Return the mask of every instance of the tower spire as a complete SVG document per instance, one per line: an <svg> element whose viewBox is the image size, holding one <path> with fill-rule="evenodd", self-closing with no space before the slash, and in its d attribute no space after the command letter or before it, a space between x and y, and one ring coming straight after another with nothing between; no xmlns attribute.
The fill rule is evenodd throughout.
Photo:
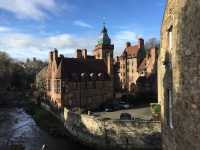
<svg viewBox="0 0 200 150"><path fill-rule="evenodd" d="M103 28L101 32L100 37L98 41L98 44L105 45L110 45L111 43L111 41L108 35L108 33L107 29L105 25L105 22L103 22Z"/></svg>
<svg viewBox="0 0 200 150"><path fill-rule="evenodd" d="M106 17L103 17L103 26L107 25L106 24Z"/></svg>

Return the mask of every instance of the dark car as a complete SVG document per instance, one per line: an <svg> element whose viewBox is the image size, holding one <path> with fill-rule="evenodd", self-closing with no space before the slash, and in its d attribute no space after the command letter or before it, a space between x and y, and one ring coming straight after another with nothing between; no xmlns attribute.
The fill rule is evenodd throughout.
<svg viewBox="0 0 200 150"><path fill-rule="evenodd" d="M127 113L121 113L120 116L120 120L131 120L132 118L131 114Z"/></svg>

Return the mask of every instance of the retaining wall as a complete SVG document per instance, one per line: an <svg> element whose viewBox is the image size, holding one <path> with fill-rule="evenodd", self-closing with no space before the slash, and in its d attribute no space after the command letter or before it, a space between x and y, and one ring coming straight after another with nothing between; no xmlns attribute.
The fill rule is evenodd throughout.
<svg viewBox="0 0 200 150"><path fill-rule="evenodd" d="M161 139L160 135L161 131L160 122L146 121L137 121L107 120L99 119L93 116L75 113L65 109L64 112L64 120L66 129L76 138L83 143L99 149L114 149L112 148L119 149L151 149L155 150L157 149L161 149Z"/></svg>

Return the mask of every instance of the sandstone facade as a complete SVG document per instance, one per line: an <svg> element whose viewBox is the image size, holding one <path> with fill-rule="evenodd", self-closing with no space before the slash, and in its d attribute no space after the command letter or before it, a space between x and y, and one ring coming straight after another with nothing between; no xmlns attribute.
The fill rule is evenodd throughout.
<svg viewBox="0 0 200 150"><path fill-rule="evenodd" d="M143 39L139 39L138 42L138 44L132 46L130 42L127 42L126 47L122 54L119 58L119 62L120 66L119 71L119 77L122 89L125 89L129 91L133 91L136 83L137 78L139 77L138 68L138 67L144 59L146 55L146 53L144 47L144 41Z"/></svg>
<svg viewBox="0 0 200 150"><path fill-rule="evenodd" d="M138 44L132 46L130 42L127 42L126 47L122 54L118 59L119 67L119 78L121 86L121 88L126 90L131 93L139 91L145 93L151 90L148 89L153 89L154 94L156 90L156 88L152 88L152 87L156 87L156 83L157 61L157 48L152 48L148 50L145 49L144 45L144 41L141 37L139 40L138 38ZM151 80L155 77L155 81ZM143 81L145 82L140 82ZM136 84L139 83L138 85Z"/></svg>
<svg viewBox="0 0 200 150"><path fill-rule="evenodd" d="M200 116L200 102L199 104L200 88L200 65L199 67L200 61L200 31L199 27L200 21L200 1L196 0L168 0L163 21L161 32L161 48L159 56L158 65L158 99L161 105L162 133L163 150L199 150L200 146L200 128L199 124Z"/></svg>

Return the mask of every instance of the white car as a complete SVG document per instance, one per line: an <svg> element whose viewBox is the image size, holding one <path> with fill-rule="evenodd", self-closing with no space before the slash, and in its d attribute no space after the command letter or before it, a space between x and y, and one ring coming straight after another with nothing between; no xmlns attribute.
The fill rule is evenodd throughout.
<svg viewBox="0 0 200 150"><path fill-rule="evenodd" d="M109 112L113 110L110 108L105 108L105 112Z"/></svg>
<svg viewBox="0 0 200 150"><path fill-rule="evenodd" d="M130 108L130 105L128 104L123 104L125 105L121 105L126 109Z"/></svg>

